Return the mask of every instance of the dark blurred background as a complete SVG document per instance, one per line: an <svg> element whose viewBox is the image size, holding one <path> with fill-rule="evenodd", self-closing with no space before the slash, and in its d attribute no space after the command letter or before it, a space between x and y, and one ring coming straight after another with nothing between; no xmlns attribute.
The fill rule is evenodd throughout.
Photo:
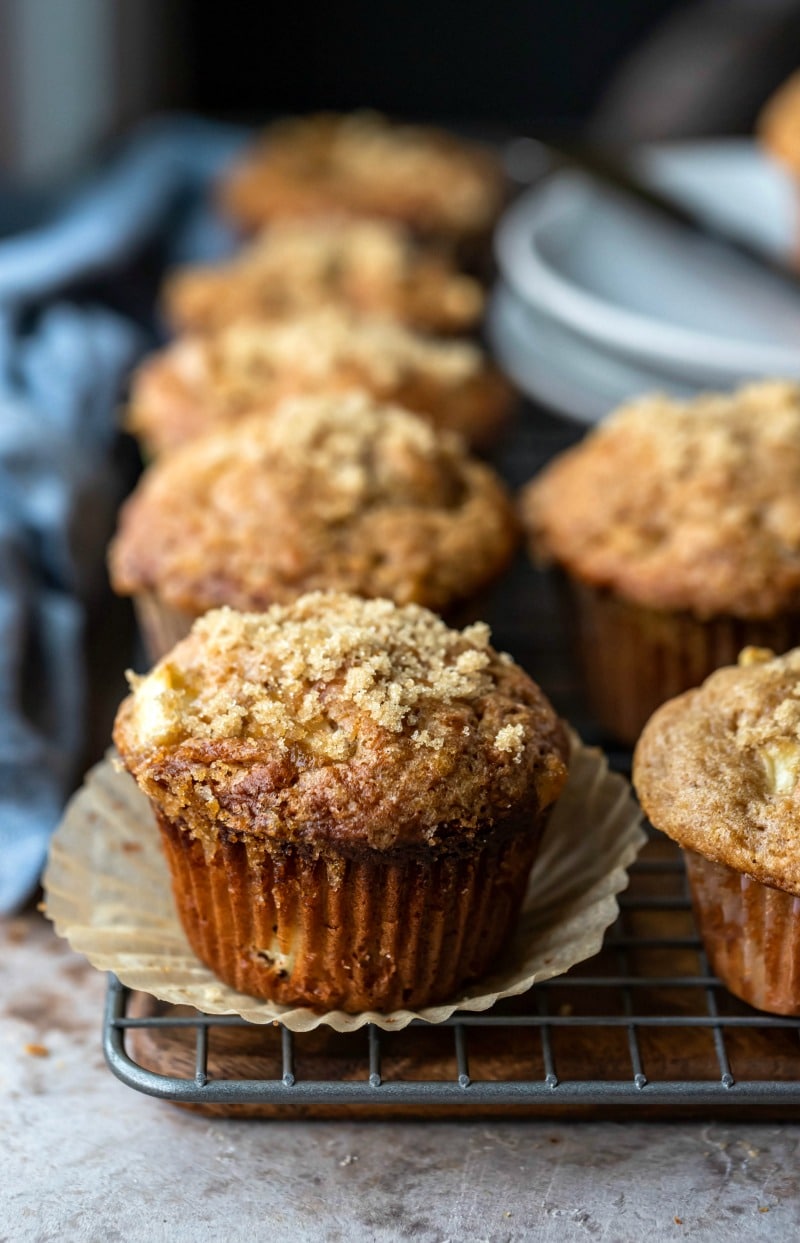
<svg viewBox="0 0 800 1243"><path fill-rule="evenodd" d="M430 119L502 133L542 130L577 133L585 129L598 140L623 143L640 139L748 132L763 98L800 62L800 0L412 0L392 4L371 0L340 0L335 4L295 0L280 5L241 0L0 0L0 162L5 177L38 182L76 170L143 115L178 108L216 117L254 121L283 111L374 106L398 117Z"/></svg>

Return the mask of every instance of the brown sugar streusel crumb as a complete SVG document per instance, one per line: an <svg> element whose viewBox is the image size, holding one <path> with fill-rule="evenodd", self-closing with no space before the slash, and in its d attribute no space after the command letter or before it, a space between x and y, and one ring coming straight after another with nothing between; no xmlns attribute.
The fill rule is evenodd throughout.
<svg viewBox="0 0 800 1243"><path fill-rule="evenodd" d="M384 847L443 834L470 835L519 804L547 807L565 780L566 743L560 724L541 692L510 658L491 649L488 627L480 623L456 632L425 609L331 593L315 593L262 614L240 614L226 608L205 615L182 642L144 678L132 678L133 692L120 709L114 735L127 767L170 816L200 831L210 816L234 830L295 838L308 831L355 837Z"/></svg>
<svg viewBox="0 0 800 1243"><path fill-rule="evenodd" d="M366 319L342 310L328 308L290 321L274 324L246 322L230 327L207 347L207 377L212 383L249 385L260 382L276 372L293 369L326 375L339 364L356 364L373 373L385 384L393 383L410 371L421 371L453 383L474 375L481 365L482 355L477 346L464 341L441 341L420 336L395 323L375 317Z"/></svg>
<svg viewBox="0 0 800 1243"><path fill-rule="evenodd" d="M474 325L482 313L484 297L477 281L458 272L444 257L420 249L402 227L379 221L322 220L278 222L226 264L183 268L169 276L164 293L168 318L178 327L207 331L245 317L284 318L331 305L347 306L431 331L461 331Z"/></svg>
<svg viewBox="0 0 800 1243"><path fill-rule="evenodd" d="M488 626L477 622L457 635L429 611L411 607L400 611L384 600L366 602L350 596L329 596L324 612L317 607L324 597L306 596L290 609L276 608L265 614L241 614L229 609L215 610L196 623L194 632L202 644L207 670L201 683L187 682L168 659L161 662L159 677L132 678L132 686L142 689L141 712L135 717L143 732L142 741L161 743L177 736L215 739L272 736L276 746L285 747L288 741L301 741L332 760L346 758L350 749L346 738L318 730L325 709L316 688L342 679L336 694L348 710L364 711L380 728L397 734L425 703L477 698L491 689ZM240 651L264 653L257 680L252 680L238 662ZM414 746L430 746L433 739L415 730L410 737ZM264 696L265 681L270 695Z"/></svg>
<svg viewBox="0 0 800 1243"><path fill-rule="evenodd" d="M436 129L394 124L377 113L364 111L342 116L324 114L288 119L268 128L260 145L249 151L221 184L221 198L234 214L252 225L288 214L335 209L401 218L424 230L474 233L488 228L502 203L503 179L498 164L486 151L467 145Z"/></svg>
<svg viewBox="0 0 800 1243"><path fill-rule="evenodd" d="M684 403L660 396L641 398L620 409L576 447L559 457L526 488L521 506L535 556L561 564L571 574L594 585L611 588L625 598L654 609L688 609L701 618L722 614L755 618L800 608L800 385L767 380L728 394L706 394Z"/></svg>
<svg viewBox="0 0 800 1243"><path fill-rule="evenodd" d="M185 445L151 467L121 513L120 530L109 554L113 585L122 594L154 589L170 606L196 613L223 603L249 610L292 599L306 590L335 588L369 596L388 596L401 603L415 601L440 610L475 592L504 568L517 540L512 505L499 479L488 468L469 459L459 439L435 430L405 410L376 403L360 393L285 401L266 422L257 415Z"/></svg>
<svg viewBox="0 0 800 1243"><path fill-rule="evenodd" d="M243 320L208 336L184 337L145 360L134 379L127 421L128 430L142 438L151 452L162 452L256 411L268 417L284 397L361 388L380 400L394 401L423 415L436 426L450 428L479 443L501 427L512 400L511 389L475 344L429 338L380 317L357 315L344 308L329 307L281 321Z"/></svg>

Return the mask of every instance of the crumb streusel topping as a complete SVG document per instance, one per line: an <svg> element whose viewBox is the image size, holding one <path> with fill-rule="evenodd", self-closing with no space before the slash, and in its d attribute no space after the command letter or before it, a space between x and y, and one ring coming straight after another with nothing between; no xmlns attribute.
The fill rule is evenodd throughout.
<svg viewBox="0 0 800 1243"><path fill-rule="evenodd" d="M660 396L643 397L618 410L580 444L555 460L524 492L522 505L535 554L598 586L608 586L630 600L655 609L687 609L702 617L728 613L745 617L769 616L779 611L800 608L800 386L789 382L768 381L744 387L730 395L706 394L684 403Z"/></svg>
<svg viewBox="0 0 800 1243"><path fill-rule="evenodd" d="M126 424L154 456L256 411L269 418L278 404L287 397L363 389L379 401L395 403L419 414L434 426L456 431L471 444L487 445L502 427L513 403L513 389L478 346L470 342L425 336L379 316L358 314L346 308L333 306L283 320L243 319L213 333L185 335L144 360L134 376Z"/></svg>
<svg viewBox="0 0 800 1243"><path fill-rule="evenodd" d="M259 272L265 277L291 279L315 292L318 286L334 287L351 275L390 285L402 278L417 250L410 237L401 227L376 221L322 220L311 222L285 221L277 223L261 233L233 262L244 271Z"/></svg>
<svg viewBox="0 0 800 1243"><path fill-rule="evenodd" d="M166 283L167 312L180 325L208 330L244 317L282 318L333 304L349 306L421 327L459 331L475 323L483 310L483 294L477 281L462 274L441 257L421 250L403 227L385 221L322 219L303 221L286 220L275 223L228 263L211 266L198 266L177 270Z"/></svg>
<svg viewBox="0 0 800 1243"><path fill-rule="evenodd" d="M322 379L341 365L353 365L375 377L376 382L388 387L409 373L423 372L448 383L458 383L477 372L483 361L482 351L470 342L430 339L396 324L376 317L362 318L342 310L330 308L283 322L241 322L222 331L219 335L198 344L204 359L204 381L252 397L255 390L276 375L291 370Z"/></svg>
<svg viewBox="0 0 800 1243"><path fill-rule="evenodd" d="M325 114L287 119L268 128L261 143L246 154L221 188L237 201L237 190L256 208L261 200L268 214L279 214L282 207L307 208L316 202L334 207L400 216L422 227L478 232L491 224L502 199L502 178L497 165L485 151L461 143L442 132L430 128L393 124L377 113L366 111L340 116Z"/></svg>
<svg viewBox="0 0 800 1243"><path fill-rule="evenodd" d="M664 704L649 721L637 746L634 765L634 783L645 810L655 824L683 845L767 883L800 895L800 648L777 657L768 650L750 648L741 653L738 665L716 671L702 686Z"/></svg>
<svg viewBox="0 0 800 1243"><path fill-rule="evenodd" d="M505 814L528 791L541 808L556 798L565 778L566 746L558 720L541 692L508 656L492 650L488 628L482 622L456 632L425 609L333 593L313 593L259 615L217 609L196 622L191 633L144 678L131 677L132 692L119 712L114 736L127 765L147 791L172 818L213 817L241 830L254 815L261 832L293 835L308 818L331 819L352 832L389 845L402 833L407 837L473 830ZM396 821L411 820L401 831Z"/></svg>
<svg viewBox="0 0 800 1243"><path fill-rule="evenodd" d="M130 678L137 693L134 720L142 747L190 737L214 739L270 737L280 749L299 741L328 759L341 760L352 754L354 738L331 728L324 690L338 681L337 696L346 710L364 712L383 730L398 734L430 700L445 704L484 696L491 688L488 626L477 622L460 633L451 631L436 615L415 605L397 610L389 601L317 594L303 597L293 606L275 606L265 614L242 614L227 608L209 612L194 625L208 669L187 675L169 657L161 661L158 671L143 678ZM409 735L413 746L433 746L434 737L415 728Z"/></svg>
<svg viewBox="0 0 800 1243"><path fill-rule="evenodd" d="M501 571L515 547L516 529L510 500L494 472L469 458L460 440L397 407L381 405L358 393L284 401L268 421L256 415L180 447L150 468L121 512L120 529L110 553L113 584L123 595L153 588L171 606L197 613L224 603L248 610L291 599L307 590L335 588L369 596L388 596L400 603L417 602L440 610L469 595Z"/></svg>

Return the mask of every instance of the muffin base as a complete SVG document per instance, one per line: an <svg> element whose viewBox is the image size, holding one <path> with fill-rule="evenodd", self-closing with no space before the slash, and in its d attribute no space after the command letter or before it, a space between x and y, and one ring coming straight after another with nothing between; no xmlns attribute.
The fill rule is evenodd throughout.
<svg viewBox="0 0 800 1243"><path fill-rule="evenodd" d="M684 850L695 914L711 966L730 992L757 1009L785 1016L800 1015L800 896L762 884L726 865L711 861L693 851Z"/></svg>
<svg viewBox="0 0 800 1243"><path fill-rule="evenodd" d="M650 716L660 704L703 682L717 668L736 663L739 652L748 645L768 647L779 654L800 643L800 614L791 614L773 619L746 619L724 616L701 620L688 612L660 612L626 601L610 592L561 576L572 621L577 657L591 711L598 721L621 741L633 746Z"/></svg>
<svg viewBox="0 0 800 1243"><path fill-rule="evenodd" d="M513 933L546 818L546 812L531 825L498 841L496 837L458 853L354 851L348 854L330 847L318 852L283 842L225 840L202 843L156 812L179 916L194 953L223 981L239 991L282 1004L355 1013L368 1009L387 1011L428 1005L451 997L460 986L484 974Z"/></svg>

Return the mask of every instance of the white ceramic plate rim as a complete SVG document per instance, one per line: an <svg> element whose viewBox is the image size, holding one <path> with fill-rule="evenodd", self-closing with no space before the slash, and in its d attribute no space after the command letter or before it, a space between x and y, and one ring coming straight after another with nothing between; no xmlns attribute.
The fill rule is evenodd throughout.
<svg viewBox="0 0 800 1243"><path fill-rule="evenodd" d="M580 209L588 185L580 174L565 173L553 176L546 186L529 189L507 210L498 227L495 242L497 262L504 279L524 300L586 338L602 343L609 349L635 358L647 359L672 371L691 365L704 373L800 375L800 351L715 336L674 326L617 306L581 289L558 273L542 254L539 244L541 233L557 218Z"/></svg>
<svg viewBox="0 0 800 1243"><path fill-rule="evenodd" d="M498 283L487 306L486 325L487 339L500 365L519 389L557 415L578 423L595 424L623 402L645 392L667 392L680 400L690 397L696 386L676 376L667 377L646 370L628 359L603 351L599 345L571 333L559 322L519 299L504 283ZM614 371L598 382L596 376L587 375L587 358L589 370L607 363Z"/></svg>

